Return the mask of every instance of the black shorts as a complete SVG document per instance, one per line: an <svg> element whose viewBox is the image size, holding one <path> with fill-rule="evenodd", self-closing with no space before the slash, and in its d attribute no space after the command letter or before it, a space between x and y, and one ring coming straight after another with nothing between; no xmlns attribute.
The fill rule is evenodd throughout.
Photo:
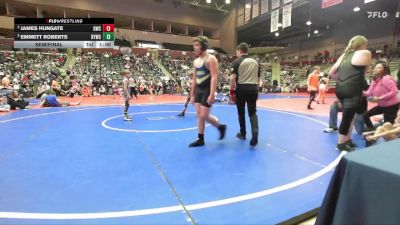
<svg viewBox="0 0 400 225"><path fill-rule="evenodd" d="M207 102L208 98L210 94L210 90L208 89L206 89L196 88L195 93L195 103L199 103L201 105L207 107L211 107Z"/></svg>
<svg viewBox="0 0 400 225"><path fill-rule="evenodd" d="M49 104L46 100L45 103L42 105L45 107L61 107L65 106L65 105L57 103L58 104Z"/></svg>

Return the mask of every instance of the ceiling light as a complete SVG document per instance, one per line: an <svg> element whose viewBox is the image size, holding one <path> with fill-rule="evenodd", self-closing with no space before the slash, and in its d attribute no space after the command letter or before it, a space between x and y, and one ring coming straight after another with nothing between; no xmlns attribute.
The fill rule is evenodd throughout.
<svg viewBox="0 0 400 225"><path fill-rule="evenodd" d="M230 4L232 2L229 0L225 0L225 2L226 4Z"/></svg>
<svg viewBox="0 0 400 225"><path fill-rule="evenodd" d="M210 3L211 3L211 0L208 0L205 2Z"/></svg>
<svg viewBox="0 0 400 225"><path fill-rule="evenodd" d="M251 7L251 5L250 4L246 4L245 7L246 9L250 9Z"/></svg>
<svg viewBox="0 0 400 225"><path fill-rule="evenodd" d="M353 10L355 12L356 12L360 11L360 7L356 6Z"/></svg>
<svg viewBox="0 0 400 225"><path fill-rule="evenodd" d="M310 26L312 23L310 20L306 22L306 25Z"/></svg>
<svg viewBox="0 0 400 225"><path fill-rule="evenodd" d="M318 34L320 32L318 30L314 30L314 34Z"/></svg>
<svg viewBox="0 0 400 225"><path fill-rule="evenodd" d="M278 23L278 27L282 27L282 23Z"/></svg>
<svg viewBox="0 0 400 225"><path fill-rule="evenodd" d="M278 37L279 35L278 31L277 33L276 31L275 36Z"/></svg>

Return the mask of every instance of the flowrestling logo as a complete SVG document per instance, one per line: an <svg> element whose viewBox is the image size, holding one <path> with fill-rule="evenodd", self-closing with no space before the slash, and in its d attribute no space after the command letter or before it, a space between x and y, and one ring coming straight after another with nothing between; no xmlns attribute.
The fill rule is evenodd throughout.
<svg viewBox="0 0 400 225"><path fill-rule="evenodd" d="M367 18L372 19L385 19L389 17L390 16L388 12L386 11L367 11Z"/></svg>

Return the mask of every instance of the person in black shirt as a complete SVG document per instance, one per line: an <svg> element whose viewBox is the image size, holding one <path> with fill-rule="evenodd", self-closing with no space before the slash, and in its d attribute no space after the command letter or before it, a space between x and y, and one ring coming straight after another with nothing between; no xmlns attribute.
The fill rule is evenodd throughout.
<svg viewBox="0 0 400 225"><path fill-rule="evenodd" d="M336 148L341 151L352 151L356 146L351 139L352 129L354 122L355 113L362 113L365 109L364 105L365 99L363 95L363 91L366 85L365 73L371 61L371 52L367 50L367 39L362 36L354 36L349 42L344 52L330 70L329 74L336 82L336 86L335 93L343 108L342 120L339 129L339 139Z"/></svg>
<svg viewBox="0 0 400 225"><path fill-rule="evenodd" d="M258 136L259 132L258 125L258 119L256 111L256 104L258 97L258 87L260 75L260 64L256 60L249 57L248 52L249 47L247 43L242 43L238 45L236 52L238 57L232 64L232 70L230 86L230 90L231 97L236 96L236 102L237 108L240 127L240 132L236 135L240 140L246 140L245 106L247 102L248 113L250 120L252 131L252 137L250 141L250 145L254 146L258 144Z"/></svg>
<svg viewBox="0 0 400 225"><path fill-rule="evenodd" d="M17 108L22 109L26 109L30 108L29 103L22 98L21 98L19 93L18 90L13 90L11 94L7 96L7 104L10 105L10 109L12 110L16 110Z"/></svg>

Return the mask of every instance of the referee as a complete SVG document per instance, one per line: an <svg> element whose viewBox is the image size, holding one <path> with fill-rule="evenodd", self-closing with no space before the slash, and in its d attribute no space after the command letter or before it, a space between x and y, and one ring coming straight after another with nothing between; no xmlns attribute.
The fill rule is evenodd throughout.
<svg viewBox="0 0 400 225"><path fill-rule="evenodd" d="M236 135L239 139L244 140L246 139L245 105L247 102L248 113L250 120L252 132L252 137L250 141L250 146L256 146L258 143L258 118L256 112L256 104L258 97L258 88L260 73L260 66L258 62L254 59L248 56L248 51L249 47L247 43L240 43L237 47L236 53L238 58L232 64L232 73L230 79L230 96L232 101L236 101L237 108L240 127L240 132Z"/></svg>

